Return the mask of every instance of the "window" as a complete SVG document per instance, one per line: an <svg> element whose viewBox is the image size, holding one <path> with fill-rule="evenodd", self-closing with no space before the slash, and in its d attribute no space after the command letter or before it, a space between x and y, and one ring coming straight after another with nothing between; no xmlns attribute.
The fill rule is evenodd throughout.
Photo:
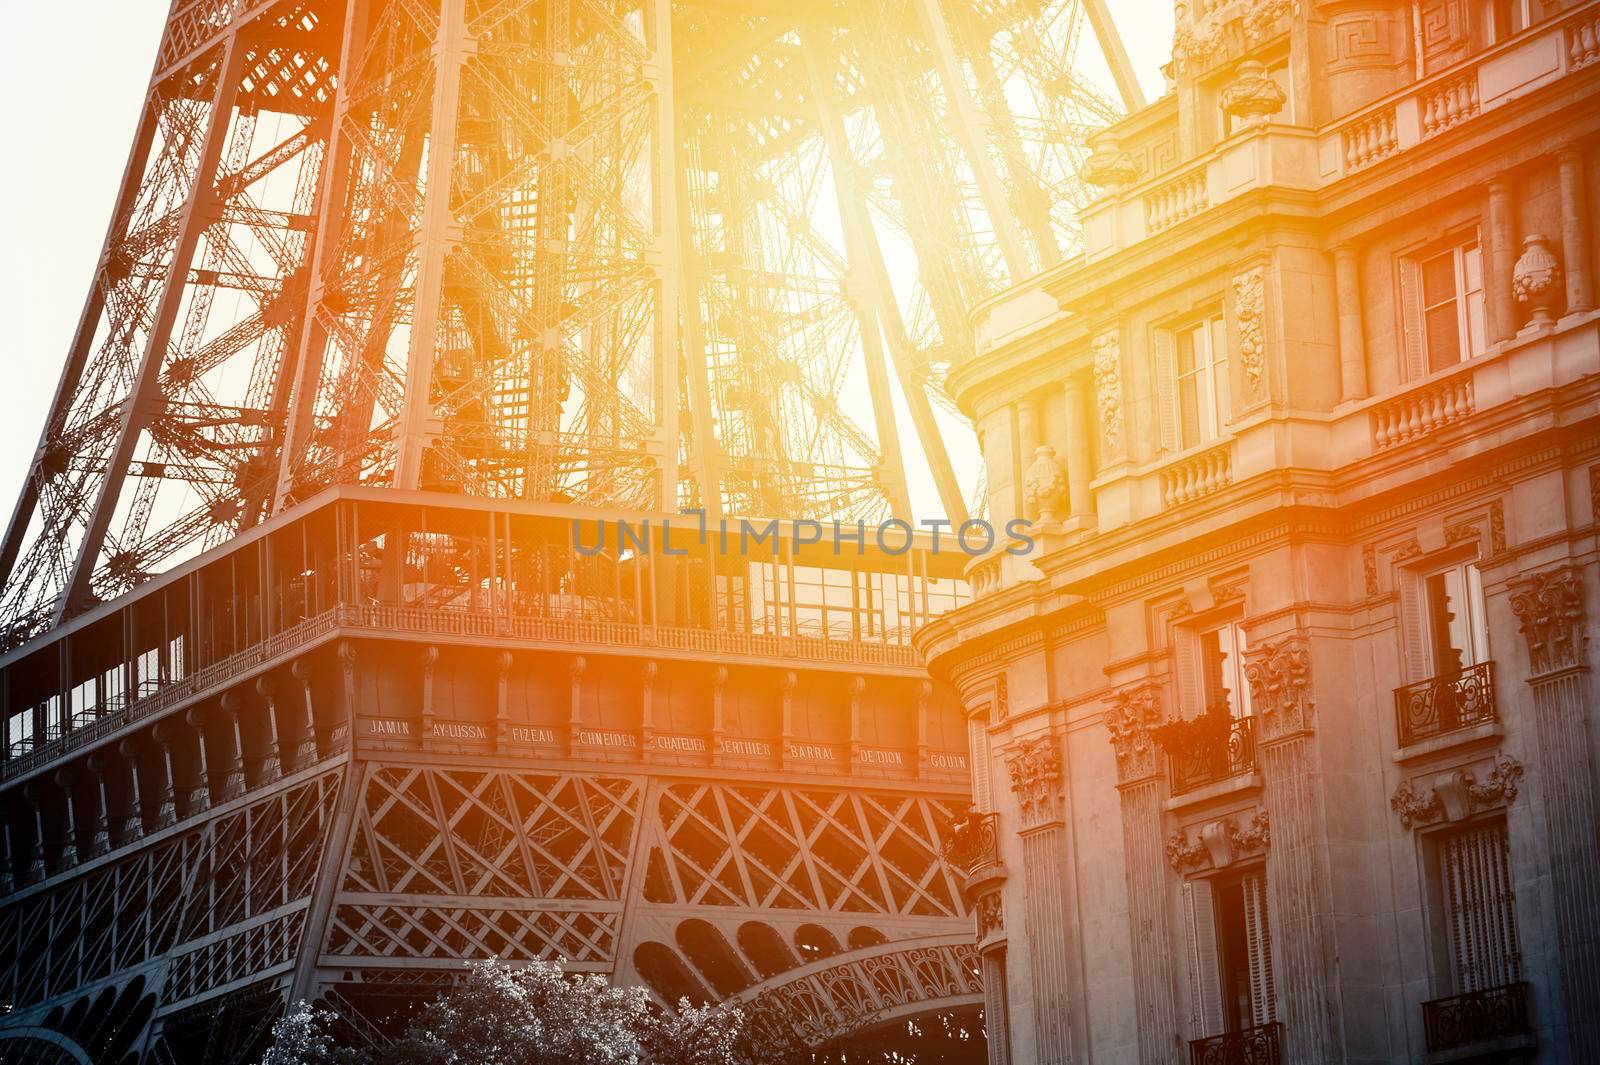
<svg viewBox="0 0 1600 1065"><path fill-rule="evenodd" d="M1183 886L1191 975L1192 1012L1200 1029L1195 1035L1201 1039L1271 1023L1276 1019L1268 901L1264 867L1258 866L1237 875L1211 880L1188 880Z"/></svg>
<svg viewBox="0 0 1600 1065"><path fill-rule="evenodd" d="M1205 710L1226 703L1233 718L1248 716L1251 712L1249 693L1243 669L1243 656L1246 646L1243 630L1236 620L1198 632L1199 686Z"/></svg>
<svg viewBox="0 0 1600 1065"><path fill-rule="evenodd" d="M1420 331L1426 373L1437 372L1484 352L1486 334L1481 249L1475 236L1469 240L1420 258L1414 263L1415 285L1420 288L1420 321L1408 322L1408 331Z"/></svg>
<svg viewBox="0 0 1600 1065"><path fill-rule="evenodd" d="M1230 418L1227 348L1223 317L1218 314L1178 331L1174 335L1177 407L1181 446L1187 448L1217 439Z"/></svg>
<svg viewBox="0 0 1600 1065"><path fill-rule="evenodd" d="M1432 835L1428 841L1434 857L1434 947L1446 966L1443 993L1456 995L1502 987L1520 980L1520 954L1516 925L1508 835L1505 821L1499 818Z"/></svg>
<svg viewBox="0 0 1600 1065"><path fill-rule="evenodd" d="M1481 575L1473 562L1460 562L1426 575L1422 582L1423 603L1426 620L1427 654L1433 677L1450 677L1459 675L1463 670L1489 661L1487 629Z"/></svg>
<svg viewBox="0 0 1600 1065"><path fill-rule="evenodd" d="M1532 0L1482 0L1480 10L1485 44L1492 44L1514 35L1531 25L1534 20L1531 9Z"/></svg>

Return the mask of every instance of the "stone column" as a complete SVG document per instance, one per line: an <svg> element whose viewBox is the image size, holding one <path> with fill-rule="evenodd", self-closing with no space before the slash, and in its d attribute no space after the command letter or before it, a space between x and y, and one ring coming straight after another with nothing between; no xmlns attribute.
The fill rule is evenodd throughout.
<svg viewBox="0 0 1600 1065"><path fill-rule="evenodd" d="M1487 277L1490 341L1510 340L1517 333L1517 316L1512 285L1514 265L1518 254L1513 186L1509 177L1500 176L1488 181Z"/></svg>
<svg viewBox="0 0 1600 1065"><path fill-rule="evenodd" d="M793 741L793 732L792 709L793 692L797 685L797 674L792 671L786 671L781 682L781 697L780 749L778 755L778 763L781 768L787 763L789 751Z"/></svg>
<svg viewBox="0 0 1600 1065"><path fill-rule="evenodd" d="M1015 482L1016 486L1015 511L1017 515L1028 516L1023 475L1035 456L1040 440L1036 402L1030 398L1024 398L1015 403L1019 464L1018 475Z"/></svg>
<svg viewBox="0 0 1600 1065"><path fill-rule="evenodd" d="M1349 245L1339 245L1333 249L1338 320L1338 331L1341 380L1341 400L1348 401L1367 397L1367 372L1365 358L1359 266L1355 248Z"/></svg>
<svg viewBox="0 0 1600 1065"><path fill-rule="evenodd" d="M329 757L348 752L351 747L351 723L356 710L357 694L355 673L356 647L348 641L340 641L336 653L340 661L346 704L338 711L338 716L329 729L326 749Z"/></svg>
<svg viewBox="0 0 1600 1065"><path fill-rule="evenodd" d="M858 768L859 750L861 743L861 699L865 686L864 677L856 676L851 679L850 686L848 756L848 765L852 772Z"/></svg>
<svg viewBox="0 0 1600 1065"><path fill-rule="evenodd" d="M1088 388L1079 374L1068 374L1063 386L1065 411L1066 449L1065 461L1067 470L1069 514L1073 517L1093 520L1094 506L1090 485L1092 478L1092 441L1090 425Z"/></svg>
<svg viewBox="0 0 1600 1065"><path fill-rule="evenodd" d="M1343 1060L1341 1004L1328 968L1337 962L1332 937L1330 878L1322 781L1313 731L1314 706L1307 641L1299 634L1274 643L1266 643L1249 654L1245 670L1257 719L1258 746L1264 779L1264 806L1271 813L1272 843L1267 862L1267 884L1273 960L1273 982L1277 1018L1284 1023L1285 1062L1309 1064Z"/></svg>
<svg viewBox="0 0 1600 1065"><path fill-rule="evenodd" d="M1151 732L1166 721L1157 684L1146 682L1115 693L1104 715L1116 758L1124 843L1124 867L1129 913L1140 1065L1169 1065L1174 1047L1180 1045L1173 966L1173 943L1166 895L1169 873L1165 860L1162 828L1164 788L1160 770L1161 760Z"/></svg>
<svg viewBox="0 0 1600 1065"><path fill-rule="evenodd" d="M1592 285L1587 205L1582 151L1574 145L1557 152L1561 198L1561 241L1566 278L1566 312L1571 313L1592 310L1594 305Z"/></svg>
<svg viewBox="0 0 1600 1065"><path fill-rule="evenodd" d="M1534 724L1539 752L1538 788L1542 794L1562 987L1570 1044L1569 1061L1600 1061L1600 924L1594 915L1600 914L1600 819L1596 810L1596 782L1590 755L1586 612L1581 571L1573 564L1514 579L1510 584L1510 604L1527 644Z"/></svg>
<svg viewBox="0 0 1600 1065"><path fill-rule="evenodd" d="M1072 896L1075 886L1067 831L1060 735L1049 733L1017 744L1006 758L1013 790L1018 800L1023 871L1022 904L1032 998L1035 1064L1064 1065L1087 1057L1074 1051L1083 1040L1082 1025L1074 1025L1074 1012L1082 1001L1080 943Z"/></svg>

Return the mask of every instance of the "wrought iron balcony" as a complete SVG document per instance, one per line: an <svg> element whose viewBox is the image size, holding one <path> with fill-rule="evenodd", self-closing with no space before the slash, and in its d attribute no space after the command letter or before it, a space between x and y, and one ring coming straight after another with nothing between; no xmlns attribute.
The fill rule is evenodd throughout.
<svg viewBox="0 0 1600 1065"><path fill-rule="evenodd" d="M1278 1065L1282 1060L1282 1023L1272 1022L1189 1042L1191 1065Z"/></svg>
<svg viewBox="0 0 1600 1065"><path fill-rule="evenodd" d="M1483 663L1394 690L1399 742L1404 747L1426 739L1496 719L1492 661Z"/></svg>
<svg viewBox="0 0 1600 1065"><path fill-rule="evenodd" d="M1167 726L1160 740L1168 753L1171 775L1171 790L1175 796L1208 784L1250 772L1256 767L1256 749L1253 717L1233 718L1224 707L1214 709L1199 717Z"/></svg>
<svg viewBox="0 0 1600 1065"><path fill-rule="evenodd" d="M943 850L946 860L969 875L983 866L998 864L997 814L968 810L965 814L955 817L948 823Z"/></svg>
<svg viewBox="0 0 1600 1065"><path fill-rule="evenodd" d="M1526 982L1516 982L1498 987L1424 1002L1422 1006L1427 1049L1431 1052L1453 1049L1530 1033L1527 988Z"/></svg>

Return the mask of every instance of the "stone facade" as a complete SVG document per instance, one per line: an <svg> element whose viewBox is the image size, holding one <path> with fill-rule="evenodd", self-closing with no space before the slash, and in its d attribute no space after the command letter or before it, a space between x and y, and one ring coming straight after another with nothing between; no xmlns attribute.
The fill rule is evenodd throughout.
<svg viewBox="0 0 1600 1065"><path fill-rule="evenodd" d="M983 434L991 521L1038 518L1038 549L974 563L975 601L926 627L917 640L935 675L953 681L970 713L977 809L996 842L970 870L995 1062L1600 1060L1600 812L1593 640L1600 589L1600 323L1592 281L1600 262L1589 205L1600 201L1600 4L1249 0L1180 6L1169 94L1101 135L1084 175L1102 190L1084 211L1084 254L989 301L974 313L977 355L948 382Z"/></svg>

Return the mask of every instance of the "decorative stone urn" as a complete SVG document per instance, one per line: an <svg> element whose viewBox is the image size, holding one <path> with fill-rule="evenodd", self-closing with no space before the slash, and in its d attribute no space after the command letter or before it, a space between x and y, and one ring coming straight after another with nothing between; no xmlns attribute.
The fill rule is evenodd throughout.
<svg viewBox="0 0 1600 1065"><path fill-rule="evenodd" d="M1281 110L1286 100L1286 95L1281 87L1265 73L1265 66L1257 60L1240 62L1235 80L1222 91L1220 101L1223 110L1249 124L1264 124L1271 115Z"/></svg>
<svg viewBox="0 0 1600 1065"><path fill-rule="evenodd" d="M1064 509L1067 499L1067 481L1062 463L1056 456L1054 448L1048 445L1041 445L1036 448L1034 459L1024 474L1024 500L1028 509L1037 514L1039 520L1047 523L1057 521L1057 512Z"/></svg>
<svg viewBox="0 0 1600 1065"><path fill-rule="evenodd" d="M1094 144L1093 151L1080 170L1080 177L1089 184L1112 191L1117 191L1135 183L1138 178L1138 168L1131 154L1121 150L1115 140L1101 136Z"/></svg>
<svg viewBox="0 0 1600 1065"><path fill-rule="evenodd" d="M1513 293L1517 302L1526 306L1530 313L1530 325L1540 326L1552 323L1561 297L1561 267L1543 235L1535 233L1525 237L1523 251L1513 267L1512 278Z"/></svg>

